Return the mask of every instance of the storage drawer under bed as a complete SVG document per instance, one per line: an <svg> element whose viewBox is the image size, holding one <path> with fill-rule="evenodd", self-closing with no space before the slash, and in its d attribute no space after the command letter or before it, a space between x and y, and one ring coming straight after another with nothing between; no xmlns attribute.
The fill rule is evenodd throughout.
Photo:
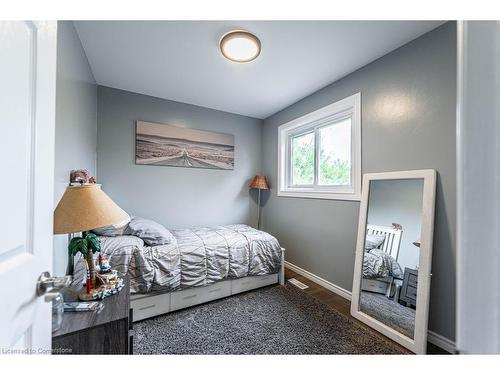
<svg viewBox="0 0 500 375"><path fill-rule="evenodd" d="M259 276L251 276L239 279L235 279L231 280L231 294L235 294L266 286L269 285L274 284L278 282L278 273L274 274Z"/></svg>
<svg viewBox="0 0 500 375"><path fill-rule="evenodd" d="M267 275L244 277L245 278L221 281L211 285L207 286L191 288L162 294L152 295L132 295L131 300L131 306L133 309L133 320L134 322L170 312L226 297L254 289L278 283L279 273Z"/></svg>
<svg viewBox="0 0 500 375"><path fill-rule="evenodd" d="M203 287L191 288L173 292L171 294L171 311L177 310L191 306L226 297L231 295L231 282L227 280L225 281L221 281L211 285Z"/></svg>
<svg viewBox="0 0 500 375"><path fill-rule="evenodd" d="M131 296L131 306L133 309L133 322L141 320L166 313L170 312L170 293L164 293L166 294L152 295L144 295L139 297Z"/></svg>
<svg viewBox="0 0 500 375"><path fill-rule="evenodd" d="M387 281L383 281L375 279L369 279L363 278L362 281L361 289L363 290L372 292L385 294L387 290L387 288L389 284Z"/></svg>

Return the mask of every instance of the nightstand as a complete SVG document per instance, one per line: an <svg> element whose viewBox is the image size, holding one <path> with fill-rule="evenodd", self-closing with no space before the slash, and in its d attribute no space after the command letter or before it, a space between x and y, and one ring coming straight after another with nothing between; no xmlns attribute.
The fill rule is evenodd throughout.
<svg viewBox="0 0 500 375"><path fill-rule="evenodd" d="M400 293L399 300L400 304L402 302L407 305L411 305L416 306L417 300L418 271L418 270L407 268L405 268L403 282Z"/></svg>
<svg viewBox="0 0 500 375"><path fill-rule="evenodd" d="M129 279L126 275L123 289L118 293L101 301L105 307L99 312L95 311L79 312L65 312L61 328L52 334L52 349L61 349L61 353L74 354L131 354L133 342L132 327L132 311L130 307L130 300ZM77 301L77 295L82 283L71 286L62 293L66 302Z"/></svg>

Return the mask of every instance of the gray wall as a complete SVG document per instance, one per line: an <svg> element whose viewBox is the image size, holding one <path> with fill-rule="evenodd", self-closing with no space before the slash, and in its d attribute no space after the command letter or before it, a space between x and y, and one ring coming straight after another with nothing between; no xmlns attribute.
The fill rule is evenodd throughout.
<svg viewBox="0 0 500 375"><path fill-rule="evenodd" d="M249 195L248 184L252 177L261 171L261 143L262 121L247 117L115 89L99 86L98 91L98 123L97 164L103 189L112 197L114 201L129 213L153 219L170 228L237 223L253 223L255 202ZM235 170L223 170L137 165L135 163L135 120L142 120L198 129L234 134L235 138Z"/></svg>
<svg viewBox="0 0 500 375"><path fill-rule="evenodd" d="M78 36L72 22L68 21L59 21L58 26L56 101L55 158L55 204L56 206L65 189L68 184L70 171L81 168L88 169L92 176L96 174L97 106L97 87L85 54ZM54 274L64 274L67 262L67 236L58 234L54 239Z"/></svg>
<svg viewBox="0 0 500 375"><path fill-rule="evenodd" d="M456 32L454 23L448 23L296 103L264 121L263 142L263 172L270 178L270 182L276 187L277 155L277 127L281 124L357 92L362 93L362 172L372 172L432 168L438 171L435 233L429 326L431 330L450 339L455 337L455 220L456 214L455 161ZM287 249L286 260L351 291L353 273L359 202L277 197L273 188L264 209L264 229L275 235Z"/></svg>
<svg viewBox="0 0 500 375"><path fill-rule="evenodd" d="M404 272L405 267L416 269L419 264L419 249L412 243L420 238L421 234L423 189L423 179L411 179L407 180L375 180L370 183L370 188L367 224L386 226L391 227L393 222L402 225L402 233L397 260Z"/></svg>

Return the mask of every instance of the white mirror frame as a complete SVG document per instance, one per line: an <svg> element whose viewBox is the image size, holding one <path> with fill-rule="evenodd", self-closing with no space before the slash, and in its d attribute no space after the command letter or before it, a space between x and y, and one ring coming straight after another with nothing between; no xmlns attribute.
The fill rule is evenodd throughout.
<svg viewBox="0 0 500 375"><path fill-rule="evenodd" d="M353 285L353 289L351 305L351 315L376 330L408 349L418 354L425 354L427 346L428 314L430 287L435 207L436 185L436 171L431 169L419 170L363 174L362 197L360 208ZM370 188L370 182L378 180L393 180L396 179L424 179L422 208L421 241L419 259L418 286L417 291L417 301L415 323L414 340L391 328L360 310L361 281L363 267L364 245L365 241Z"/></svg>

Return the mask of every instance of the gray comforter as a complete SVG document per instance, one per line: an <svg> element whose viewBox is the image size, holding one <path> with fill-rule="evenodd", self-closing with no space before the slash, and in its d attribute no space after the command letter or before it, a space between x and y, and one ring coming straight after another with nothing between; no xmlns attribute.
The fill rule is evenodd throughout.
<svg viewBox="0 0 500 375"><path fill-rule="evenodd" d="M390 276L398 278L403 278L403 273L401 267L397 261L390 255L379 249L373 249L369 251L365 251L364 255L363 264L363 277L368 278L384 278Z"/></svg>
<svg viewBox="0 0 500 375"><path fill-rule="evenodd" d="M130 275L131 291L137 293L146 293L154 291L168 291L177 289L209 285L224 279L271 274L279 271L281 263L281 249L277 240L268 233L257 230L246 225L229 225L213 227L171 230L175 238L171 244L149 247L140 238L132 236L106 237L99 237L101 241L101 252L107 255L113 268Z"/></svg>

